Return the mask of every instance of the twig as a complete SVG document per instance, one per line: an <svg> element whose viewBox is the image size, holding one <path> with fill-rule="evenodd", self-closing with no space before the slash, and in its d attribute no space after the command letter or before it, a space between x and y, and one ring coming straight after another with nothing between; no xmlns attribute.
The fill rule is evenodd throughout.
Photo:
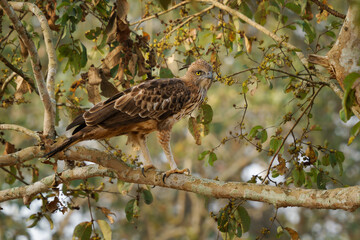
<svg viewBox="0 0 360 240"><path fill-rule="evenodd" d="M33 80L28 76L20 69L17 68L7 60L4 56L0 54L0 61L4 63L7 67L20 76L26 81L27 81L33 90L38 94L40 94L39 93L37 89Z"/></svg>
<svg viewBox="0 0 360 240"><path fill-rule="evenodd" d="M209 6L211 7L206 8L199 12L188 17L190 18L187 19L183 22L179 24L175 27L168 33L158 42L161 42L165 40L163 39L167 39L165 38L170 35L177 30L186 24L191 21L196 17L201 15L210 10L215 7L213 6Z"/></svg>
<svg viewBox="0 0 360 240"><path fill-rule="evenodd" d="M55 101L50 96L47 87L45 83L39 56L36 48L34 43L28 34L26 30L10 5L8 1L4 0L0 0L0 5L8 16L13 24L16 31L18 32L19 36L23 41L25 46L28 50L32 67L34 74L35 79L38 87L40 99L41 99L45 109L44 124L44 135L46 136L55 137L55 111L54 107ZM11 3L11 5L17 6L21 6L22 11L24 6L35 6L34 4L24 3ZM51 76L54 74L54 70L50 70L48 74ZM45 43L49 45L49 39L45 39ZM31 8L34 12L36 8ZM37 12L34 14L39 14L42 12ZM46 22L47 22L43 14L42 15ZM51 77L47 79L51 81Z"/></svg>
<svg viewBox="0 0 360 240"><path fill-rule="evenodd" d="M273 39L279 44L289 50L293 51L295 50L298 57L304 66L308 67L308 62L304 55L303 54L298 48L293 45L289 43L284 41L283 39L267 29L261 25L255 22L243 14L238 11L215 0L197 0L195 1L209 3L216 7L225 11L232 15L237 17L244 21L253 27L257 29Z"/></svg>
<svg viewBox="0 0 360 240"><path fill-rule="evenodd" d="M39 135L35 132L24 127L18 125L12 124L0 124L0 130L12 130L23 133L34 138L39 142L41 141L41 139Z"/></svg>
<svg viewBox="0 0 360 240"><path fill-rule="evenodd" d="M56 104L55 97L55 78L57 66L57 60L54 46L53 44L51 31L47 20L45 16L42 12L35 4L27 2L26 3L20 2L10 2L10 5L16 10L21 11L25 8L30 10L37 18L40 23L41 29L44 37L44 41L47 55L48 55L48 65L46 82L46 86L50 99L52 107L52 112L45 112L44 119L44 131L44 135L48 135L52 138L55 137L55 129L54 125L55 125ZM48 133L45 129L46 125L51 125L49 131Z"/></svg>
<svg viewBox="0 0 360 240"><path fill-rule="evenodd" d="M313 2L317 5L323 10L325 10L331 14L342 19L345 19L346 17L346 15L338 12L335 10L331 8L327 5L317 0L310 0Z"/></svg>
<svg viewBox="0 0 360 240"><path fill-rule="evenodd" d="M272 165L274 161L281 149L284 145L288 137L292 132L298 124L307 111L311 108L316 97L323 87L324 86L321 86L314 95L308 105L301 114L287 134L282 141L281 145L279 146L277 150L274 154L272 158L268 167L267 172L262 182L263 183L265 182L266 178L268 178Z"/></svg>
<svg viewBox="0 0 360 240"><path fill-rule="evenodd" d="M1 87L0 92L0 98L1 98L5 90L7 85L17 74L14 72L6 79Z"/></svg>
<svg viewBox="0 0 360 240"><path fill-rule="evenodd" d="M158 16L160 16L169 12L183 5L190 3L191 2L184 1L177 4L170 8L162 12L154 14L154 15L147 17L135 22L128 24L131 26L138 24L142 24L140 23L150 20L154 18L158 18Z"/></svg>

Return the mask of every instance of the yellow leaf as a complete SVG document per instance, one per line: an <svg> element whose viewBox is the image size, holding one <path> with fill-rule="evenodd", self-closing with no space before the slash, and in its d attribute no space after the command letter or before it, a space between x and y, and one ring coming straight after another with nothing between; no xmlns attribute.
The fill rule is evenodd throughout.
<svg viewBox="0 0 360 240"><path fill-rule="evenodd" d="M244 33L245 45L246 49L248 53L251 53L252 47L252 42L248 39L246 35Z"/></svg>

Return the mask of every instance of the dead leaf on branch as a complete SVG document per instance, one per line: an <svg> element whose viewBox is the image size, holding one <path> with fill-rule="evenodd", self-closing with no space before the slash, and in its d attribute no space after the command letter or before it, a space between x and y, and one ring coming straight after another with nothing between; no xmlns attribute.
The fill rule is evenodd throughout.
<svg viewBox="0 0 360 240"><path fill-rule="evenodd" d="M114 219L111 215L117 216L107 208L103 207L96 207L100 210L101 210L102 213L107 217L111 224L115 223L114 222Z"/></svg>
<svg viewBox="0 0 360 240"><path fill-rule="evenodd" d="M91 65L90 69L89 67L88 76L88 80L89 84L94 85L99 85L101 83L102 79L100 76L99 71L99 69L95 67L93 66L95 65Z"/></svg>
<svg viewBox="0 0 360 240"><path fill-rule="evenodd" d="M27 81L25 80L20 76L19 76L15 79L16 85L17 83L16 90L16 91L14 95L15 97L15 99L21 99L25 93L30 92L31 94L31 87Z"/></svg>
<svg viewBox="0 0 360 240"><path fill-rule="evenodd" d="M16 146L6 141L5 144L4 155L10 154L15 152L16 151L15 147Z"/></svg>

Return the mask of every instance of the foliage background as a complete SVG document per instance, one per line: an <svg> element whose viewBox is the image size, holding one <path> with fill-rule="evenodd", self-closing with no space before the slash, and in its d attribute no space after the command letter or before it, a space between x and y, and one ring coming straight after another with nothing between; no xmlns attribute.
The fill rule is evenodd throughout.
<svg viewBox="0 0 360 240"><path fill-rule="evenodd" d="M290 129L295 121L283 122L289 112L295 113L294 118L298 119L302 103L306 102L312 91L317 91L320 85L307 84L296 80L287 74L304 74L304 78L309 78L294 54L278 48L275 42L253 28L217 9L203 15L201 19L196 18L166 39L169 48L165 50L159 42L177 19L197 13L207 7L197 3L192 3L139 25L132 25L130 29L140 35L149 37L150 48L158 50L157 65L152 72L154 76L161 77L160 68L168 68L177 77L185 73L179 70L185 62L198 55L211 62L217 67L218 80L208 92L208 104L212 107L214 114L208 135L202 138L202 144L198 146L188 129L188 120L183 120L176 125L172 136L172 149L180 166L191 169L193 174L208 178L217 178L228 181L251 181L253 176L264 176L272 155L259 149L269 150L270 138L281 128L284 134ZM217 213L228 204L227 200L210 199L195 194L155 187L151 190L154 200L149 206L140 199L140 212L130 224L126 218L125 206L132 199L142 196L139 191L143 186L119 183L115 180L96 178L85 181L76 181L71 184L73 188L99 188L98 197L90 198L86 195L71 198L63 195L61 200L79 206L79 210L58 211L50 216L55 225L50 231L49 220L42 218L34 228L27 228L33 221L29 217L42 209L41 200L35 200L27 207L19 200L3 203L0 215L0 239L14 239L70 239L76 225L91 218L110 221L97 206L109 208L113 214L107 215L115 221L111 225L113 239L188 239L222 239L216 223L210 212ZM70 88L93 63L97 67L110 50L105 44L100 50L102 36L95 41L87 39L86 33L97 27L106 28L95 15L87 14L81 22L81 10L72 12L74 26L68 21L60 22L67 10L66 6L56 11L61 31L54 32L54 41L59 40L57 51L59 63L56 79L58 104L86 108L93 106L88 99L85 85L79 87L73 95ZM332 167L324 164L325 178L324 182L314 181L309 186L305 179L294 185L316 188L325 184L328 188L358 184L359 180L359 144L357 139L348 147L349 130L358 120L352 119L346 123L341 122L338 112L341 108L341 102L330 88L324 87L316 98L311 111L311 118L304 118L294 130L294 136L302 136L304 128L313 127L322 131L311 131L301 142L310 142L315 146L326 146L344 153L343 175L339 170L340 161ZM315 210L295 208L276 209L268 204L256 202L241 202L251 216L251 229L242 236L246 239L275 239L278 226L294 228L302 239L357 239L360 235L358 228L358 210L352 213L336 210ZM342 20L333 16L314 16L306 21L305 14L306 1L271 1L231 1L230 5L264 25L267 29L287 38L306 55L310 53L324 54L334 43ZM36 93L23 92L17 100L12 98L16 92L17 83L11 82L2 97L1 122L17 124L33 130L42 130L43 109ZM148 10L149 16L162 11L179 2L138 0L128 2L130 6L127 18L130 24L140 20ZM31 76L31 66L21 53L17 35L14 31L1 48L1 54L11 59L12 63ZM53 173L52 167L35 159L22 166L22 173L25 180L30 182ZM27 13L22 20L38 47L43 67L48 63L40 29L35 17ZM293 184L296 172L293 155L287 151L294 139L288 138L283 156L288 161L286 174L274 178L270 184L288 183ZM60 52L61 46L74 43L78 48L79 56L84 53L81 43L87 48L87 65L72 67L78 59L67 67L69 56ZM27 136L11 131L2 131L2 138L19 148L35 145L35 141ZM167 164L154 135L149 140L150 152L158 168L167 170ZM59 106L57 134L62 136L75 113L63 106ZM1 190L23 184L4 171L0 180ZM131 155L131 150L126 144L123 136L111 140L112 145ZM197 161L199 154L212 149L218 158L211 166L207 155L202 161ZM348 6L340 1L328 1L339 12L345 13ZM109 19L113 2L97 1L105 6L104 19ZM8 18L2 17L2 37L11 31ZM267 138L261 143L263 135L254 132L255 125L267 130ZM298 154L297 163L306 162L306 144L302 144L302 157ZM82 143L90 147L104 149L104 145L94 141ZM280 8L282 16L287 16L286 24L281 22L276 7L288 5ZM265 66L285 71L285 74L275 71L258 71ZM311 4L312 15L321 14L316 5ZM5 66L1 65L4 80L8 74ZM130 84L142 81L145 77L136 77ZM79 7L82 1L75 3L70 1L69 5ZM112 79L113 83L121 90L123 86ZM289 235L285 232L279 239L288 239ZM243 134L243 138L233 137L235 133ZM67 1L57 1L58 6ZM284 25L295 26L282 29ZM5 145L0 147L0 151L4 151ZM60 37L63 27L65 33ZM308 173L309 168L302 166ZM8 167L8 171L17 171ZM93 10L98 15L100 10Z"/></svg>

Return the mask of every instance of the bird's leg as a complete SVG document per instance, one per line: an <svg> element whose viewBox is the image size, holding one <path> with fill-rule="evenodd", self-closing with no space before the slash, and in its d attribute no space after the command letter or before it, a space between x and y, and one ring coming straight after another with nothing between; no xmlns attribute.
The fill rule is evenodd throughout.
<svg viewBox="0 0 360 240"><path fill-rule="evenodd" d="M137 134L129 134L128 137L128 143L132 142L133 147L139 150L139 146L143 157L142 162L143 162L143 166L141 169L144 176L145 178L145 176L144 172L148 170L148 169L155 168L155 167L152 162L150 154L146 144L146 137L145 135Z"/></svg>
<svg viewBox="0 0 360 240"><path fill-rule="evenodd" d="M168 161L169 161L171 169L165 172L163 176L163 182L165 182L165 179L174 173L179 173L184 174L185 172L188 176L190 174L190 170L188 169L179 170L175 161L174 160L173 155L171 151L170 142L170 130L162 130L164 131L159 131L158 135L158 139L160 144L162 147Z"/></svg>
<svg viewBox="0 0 360 240"><path fill-rule="evenodd" d="M150 154L146 144L146 136L142 135L142 136L137 135L139 136L139 141L138 141L142 154L144 158L144 162L143 163L144 165L142 169L142 174L145 176L144 172L148 170L148 169L155 168L155 167L152 162Z"/></svg>

